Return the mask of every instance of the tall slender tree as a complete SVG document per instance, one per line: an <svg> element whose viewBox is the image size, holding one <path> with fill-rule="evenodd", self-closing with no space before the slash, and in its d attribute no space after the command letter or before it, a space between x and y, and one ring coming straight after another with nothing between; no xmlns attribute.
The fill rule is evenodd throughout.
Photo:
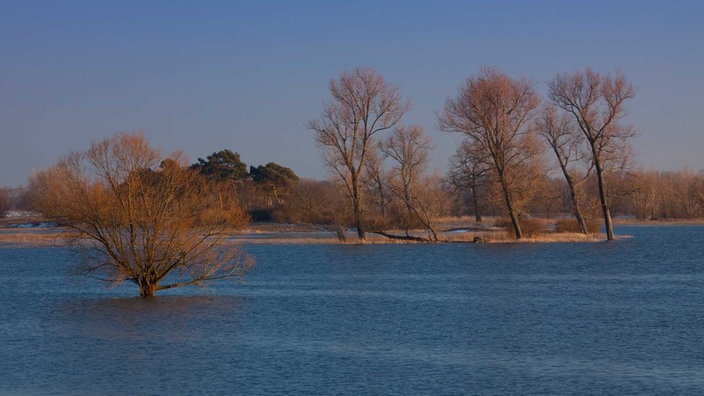
<svg viewBox="0 0 704 396"><path fill-rule="evenodd" d="M308 128L314 132L316 141L323 151L326 163L331 172L342 182L352 205L352 216L360 241L365 239L364 209L365 199L361 179L368 155L371 151L376 149L376 135L395 126L409 108L409 101L404 101L397 86L386 83L381 75L372 68L363 68L357 67L351 72L343 72L337 80L333 79L329 84L331 100L325 107L321 118L307 122Z"/></svg>
<svg viewBox="0 0 704 396"><path fill-rule="evenodd" d="M470 194L476 222L482 223L480 197L480 190L484 185L488 183L487 179L489 168L492 164L487 159L481 150L478 149L477 144L470 140L465 139L457 149L455 154L450 160L450 168L447 175L447 180L453 189L464 191L468 190Z"/></svg>
<svg viewBox="0 0 704 396"><path fill-rule="evenodd" d="M432 241L438 241L435 219L437 204L436 206L431 198L438 195L431 192L431 186L439 183L432 183L430 178L425 175L428 163L429 152L432 147L431 138L425 135L422 128L416 125L408 127L398 127L394 129L393 133L384 140L381 149L386 158L391 159L394 164L389 172L387 185L390 192L401 201L406 213L404 217L415 220L412 223L420 223L428 232ZM406 233L408 237L408 229Z"/></svg>
<svg viewBox="0 0 704 396"><path fill-rule="evenodd" d="M604 221L607 240L614 240L614 234L605 175L609 172L610 163L622 163L630 154L628 142L635 134L635 129L629 126L622 125L618 122L626 115L625 102L635 96L635 91L622 72L618 71L613 75L603 75L587 67L584 71L559 74L548 84L550 98L554 104L573 116L578 127L586 140L597 178L600 200Z"/></svg>
<svg viewBox="0 0 704 396"><path fill-rule="evenodd" d="M458 97L447 99L443 112L439 116L440 128L445 131L460 132L468 136L491 161L503 194L508 215L512 224L516 239L522 238L517 202L521 197L521 180L526 176L523 171L532 167L537 152L531 126L532 115L540 100L529 81L525 79L513 79L495 68L484 66L476 76L469 77L459 89Z"/></svg>
<svg viewBox="0 0 704 396"><path fill-rule="evenodd" d="M581 134L575 127L574 123L570 116L565 113L559 114L557 109L553 106L546 106L538 117L536 124L540 134L548 144L554 153L569 190L571 202L571 208L581 233L585 234L589 232L585 218L583 214L577 189L579 185L585 181L591 172L592 166L588 166L582 176L577 176L571 165L576 162L583 162L584 156Z"/></svg>

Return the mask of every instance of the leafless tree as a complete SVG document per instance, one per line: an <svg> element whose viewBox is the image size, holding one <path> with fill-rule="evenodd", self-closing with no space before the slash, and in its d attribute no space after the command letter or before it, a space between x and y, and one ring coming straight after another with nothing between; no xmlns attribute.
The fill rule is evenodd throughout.
<svg viewBox="0 0 704 396"><path fill-rule="evenodd" d="M330 182L310 179L301 179L293 185L290 197L284 205L285 221L290 222L298 222L316 224L332 224L337 207L336 203L339 199L334 187Z"/></svg>
<svg viewBox="0 0 704 396"><path fill-rule="evenodd" d="M491 162L476 143L471 140L465 139L458 148L453 156L450 160L450 169L447 176L449 184L455 189L462 191L469 191L474 209L475 221L482 223L480 199L480 190L488 181L489 167L492 166Z"/></svg>
<svg viewBox="0 0 704 396"><path fill-rule="evenodd" d="M345 229L350 223L348 212L347 197L342 195L340 189L331 182L308 179L301 179L291 186L289 197L277 215L277 220L296 223L305 223L332 226L341 242L346 240Z"/></svg>
<svg viewBox="0 0 704 396"><path fill-rule="evenodd" d="M368 193L371 198L374 207L378 208L378 214L383 219L387 217L389 204L391 203L391 198L387 188L386 177L383 167L383 160L378 150L372 150L367 154L365 170L363 174L363 184L367 187Z"/></svg>
<svg viewBox="0 0 704 396"><path fill-rule="evenodd" d="M573 163L584 163L584 155L582 135L577 129L570 115L564 112L559 113L557 108L553 106L546 106L537 118L537 125L538 131L551 148L554 153L569 190L572 211L577 221L580 232L587 234L589 230L581 208L581 204L577 190L578 186L585 181L593 168L589 166L580 178L571 167ZM591 165L591 160L586 164Z"/></svg>
<svg viewBox="0 0 704 396"><path fill-rule="evenodd" d="M636 216L639 219L653 220L656 216L656 211L661 205L659 201L662 194L668 192L663 187L660 182L658 173L654 171L641 171L631 172L627 181L628 187L628 192L623 201L626 201L622 210Z"/></svg>
<svg viewBox="0 0 704 396"><path fill-rule="evenodd" d="M537 152L531 129L532 114L539 103L539 99L532 86L526 79L513 79L493 67L483 67L477 76L471 77L459 88L458 96L447 100L443 111L439 116L440 129L447 131L465 133L490 158L504 197L505 205L517 239L523 238L519 221L519 212L515 201L520 198L521 189L517 188L525 174L521 174L534 160Z"/></svg>
<svg viewBox="0 0 704 396"><path fill-rule="evenodd" d="M619 70L614 76L603 75L588 68L582 72L558 74L548 85L549 96L553 103L573 116L588 145L596 175L599 189L599 196L608 240L614 240L614 235L605 177L609 169L609 162L620 163L628 158L629 148L628 142L635 134L635 130L631 127L618 124L625 114L625 102L635 96L635 90Z"/></svg>
<svg viewBox="0 0 704 396"><path fill-rule="evenodd" d="M395 126L409 109L409 103L403 100L398 87L386 83L380 74L373 69L356 67L351 73L343 72L337 80L331 80L329 85L331 100L326 106L320 119L309 121L308 128L315 132L316 140L323 151L327 165L334 175L341 180L351 201L354 223L357 229L358 237L365 240L364 207L365 200L361 179L369 152L376 149L375 142L376 135Z"/></svg>
<svg viewBox="0 0 704 396"><path fill-rule="evenodd" d="M246 220L246 215L237 203L230 184L211 182L188 168L186 162L178 152L163 160L158 151L151 148L142 134L120 134L93 144L87 151L70 154L48 169L38 172L31 177L30 185L37 206L45 215L61 220L81 236L80 246L86 247L88 266L87 273L101 279L117 283L128 280L136 284L142 297L152 296L156 291L189 285L203 286L209 281L243 276L253 263L253 259L236 248L220 246L223 228L241 226Z"/></svg>
<svg viewBox="0 0 704 396"><path fill-rule="evenodd" d="M6 215L5 214L10 208L9 189L2 187L0 187L0 218L1 218Z"/></svg>
<svg viewBox="0 0 704 396"><path fill-rule="evenodd" d="M397 127L381 146L381 150L387 158L392 160L394 164L389 172L387 185L394 197L402 202L406 216L420 223L430 234L432 240L437 242L438 238L434 221L437 206L432 198L438 195L429 193L430 188L435 185L439 186L439 183L434 183L425 175L428 165L429 150L432 146L431 139L424 135L423 129L417 125L409 127ZM410 237L407 228L405 236Z"/></svg>

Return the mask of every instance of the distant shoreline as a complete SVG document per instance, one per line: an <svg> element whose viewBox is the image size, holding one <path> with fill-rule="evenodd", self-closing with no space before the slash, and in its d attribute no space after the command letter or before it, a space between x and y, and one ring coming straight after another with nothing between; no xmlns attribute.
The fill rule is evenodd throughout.
<svg viewBox="0 0 704 396"><path fill-rule="evenodd" d="M225 234L223 240L223 245L232 244L268 244L275 245L298 244L415 244L424 242L391 239L369 232L365 241L359 241L352 230L347 230L347 241L340 241L335 232L323 226L304 224L262 223L252 223L241 230L234 230ZM473 243L475 237L481 238L483 243L555 243L578 242L599 242L605 239L601 234L586 235L577 233L557 233L549 232L533 237L528 237L517 241L507 236L503 230L489 225L494 222L478 223L462 218L450 218L443 222L440 234L442 240L437 243ZM72 232L64 227L52 226L38 219L1 219L0 224L0 247L50 247L69 246ZM656 220L644 221L617 219L615 225L642 226L666 226L691 225L700 226L704 225L704 219L680 220ZM425 235L422 231L414 231L413 235ZM618 238L628 238L616 232ZM400 235L404 232L396 231Z"/></svg>

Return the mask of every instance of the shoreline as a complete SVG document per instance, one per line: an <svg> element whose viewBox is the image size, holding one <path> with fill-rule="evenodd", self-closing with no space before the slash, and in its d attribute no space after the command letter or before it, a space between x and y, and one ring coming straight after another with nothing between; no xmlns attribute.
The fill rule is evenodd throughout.
<svg viewBox="0 0 704 396"><path fill-rule="evenodd" d="M480 224L469 218L447 218L440 222L440 240L436 242L393 239L369 232L365 241L359 241L354 230L346 231L347 241L340 241L335 232L322 225L275 223L251 223L242 229L229 231L224 234L221 243L225 245L232 244L242 245L247 244L259 245L264 244L279 245L312 244L361 245L365 244L472 243L502 244L509 243L548 243L601 242L606 240L603 234L557 233L548 231L538 235L516 240L507 235L503 229L493 226L495 219L488 219ZM0 247L8 248L35 247L62 247L71 245L71 231L64 227L48 225L43 219L29 218L21 219L15 218L9 219L0 219ZM649 220L616 219L613 223L617 226L704 226L704 219L670 220ZM427 235L421 229L411 233L414 237ZM617 234L617 239L625 239L631 236ZM403 231L389 231L402 236ZM553 219L541 219L549 224ZM474 242L475 237L481 238L481 242Z"/></svg>

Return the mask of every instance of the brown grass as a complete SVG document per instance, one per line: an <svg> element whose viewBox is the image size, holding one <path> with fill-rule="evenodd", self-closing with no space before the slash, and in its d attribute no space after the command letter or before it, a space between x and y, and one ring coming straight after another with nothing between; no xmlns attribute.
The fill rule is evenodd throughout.
<svg viewBox="0 0 704 396"><path fill-rule="evenodd" d="M62 228L53 228L51 229L43 229L40 231L29 229L3 229L0 233L0 246L11 247L39 247L64 246L68 244L68 236Z"/></svg>
<svg viewBox="0 0 704 396"><path fill-rule="evenodd" d="M508 233L502 228L493 226L495 219L489 219L482 223L477 223L471 218L449 218L443 220L438 227L441 243L472 243L477 236L485 243L532 243L587 242L604 241L604 236L600 234L585 235L575 232L563 232L559 233L548 231L554 223L554 220L535 219L534 223L542 232L532 233L519 241L515 240L512 233ZM420 242L391 239L371 233L367 234L367 241L361 242L351 232L346 242L340 242L333 231L321 235L319 226L299 225L277 224L259 225L249 225L245 230L229 232L222 243L226 245L233 244L349 244L411 244ZM9 247L30 247L67 246L72 239L72 234L63 227L37 229L0 228L0 246ZM253 238L251 236L264 233L271 233L273 237ZM426 236L425 232L418 230L411 235ZM469 230L462 232L442 232L456 229ZM395 232L400 235L402 231ZM648 222L643 224L653 224ZM281 233L280 237L276 234Z"/></svg>

